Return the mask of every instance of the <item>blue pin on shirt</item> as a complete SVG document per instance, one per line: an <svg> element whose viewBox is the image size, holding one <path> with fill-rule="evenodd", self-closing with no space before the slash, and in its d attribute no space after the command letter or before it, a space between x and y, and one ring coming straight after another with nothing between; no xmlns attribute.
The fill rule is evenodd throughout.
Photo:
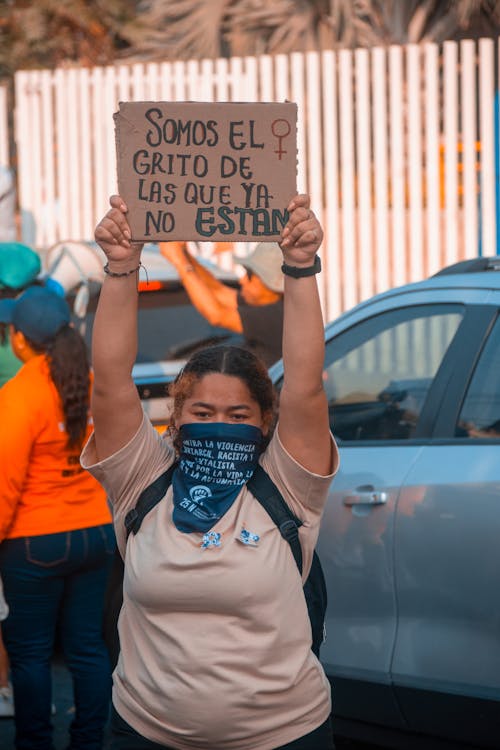
<svg viewBox="0 0 500 750"><path fill-rule="evenodd" d="M239 540L244 544L250 546L257 546L260 539L260 536L251 532L244 528L240 532Z"/></svg>
<svg viewBox="0 0 500 750"><path fill-rule="evenodd" d="M221 534L213 531L209 531L203 535L201 547L203 549L207 549L211 547L221 547Z"/></svg>

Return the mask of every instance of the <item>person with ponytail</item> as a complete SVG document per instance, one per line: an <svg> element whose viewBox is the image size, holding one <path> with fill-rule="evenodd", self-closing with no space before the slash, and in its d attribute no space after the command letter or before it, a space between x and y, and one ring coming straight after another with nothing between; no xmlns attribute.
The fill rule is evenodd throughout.
<svg viewBox="0 0 500 750"><path fill-rule="evenodd" d="M15 745L18 750L49 750L53 747L51 719L51 661L57 631L67 665L73 678L75 713L70 729L70 750L99 750L110 706L111 668L102 635L103 594L116 543L105 491L79 463L80 451L91 430L89 407L92 376L83 337L70 325L70 313L66 300L43 287L31 287L17 298L0 301L0 321L9 324L11 347L23 365L17 374L0 389L0 567L9 613L1 628L10 660L15 709L16 736Z"/></svg>
<svg viewBox="0 0 500 750"><path fill-rule="evenodd" d="M312 630L302 586L309 573L330 484L338 465L337 449L329 428L328 404L323 386L324 332L316 275L322 267L317 253L324 234L306 195L297 195L288 204L289 219L280 239L284 295L283 356L285 376L278 403L265 363L251 351L233 346L207 347L190 356L171 389L173 405L167 434L159 435L144 412L131 374L137 351L138 278L142 246L133 242L127 207L119 195L110 198L110 209L95 229L95 238L108 258L93 329L93 365L96 378L92 398L94 433L82 452L81 463L104 485L113 508L118 546L124 561L123 603L118 622L120 653L114 673L109 750L333 750L330 690L326 674L312 648ZM302 525L298 533L303 561L301 578L289 545L248 484L260 464ZM173 466L172 481L164 495L127 538L124 520L132 518L140 494Z"/></svg>

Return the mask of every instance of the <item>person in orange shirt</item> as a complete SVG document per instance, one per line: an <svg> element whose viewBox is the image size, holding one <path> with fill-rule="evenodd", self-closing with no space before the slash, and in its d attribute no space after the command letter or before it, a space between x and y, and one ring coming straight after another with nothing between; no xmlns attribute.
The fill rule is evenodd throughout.
<svg viewBox="0 0 500 750"><path fill-rule="evenodd" d="M198 311L210 324L223 327L243 335L242 346L260 357L268 368L282 357L283 317L283 293L284 287L282 269L283 258L279 245L271 242L259 243L247 257L232 256L235 262L244 267L247 273L240 279L240 289L236 290L221 282L191 254L185 242L160 242L159 246L162 255L174 265L192 303Z"/></svg>
<svg viewBox="0 0 500 750"><path fill-rule="evenodd" d="M84 339L70 324L70 313L66 300L43 287L31 287L16 299L0 301L0 320L10 325L10 339L14 352L24 364L16 375L0 389L0 568L9 614L1 626L10 660L15 709L16 749L50 750L52 746L51 705L51 661L57 628L74 687L75 715L70 728L70 749L99 750L110 705L111 672L108 654L101 635L105 585L116 544L106 495L94 478L80 467L79 456L82 445L90 433L89 407L91 376Z"/></svg>

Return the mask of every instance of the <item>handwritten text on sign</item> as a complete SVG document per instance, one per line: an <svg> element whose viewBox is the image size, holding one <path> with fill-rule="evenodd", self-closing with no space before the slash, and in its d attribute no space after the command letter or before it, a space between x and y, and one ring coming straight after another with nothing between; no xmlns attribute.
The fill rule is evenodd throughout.
<svg viewBox="0 0 500 750"><path fill-rule="evenodd" d="M279 237L288 217L286 207L296 192L296 129L297 109L294 103L271 103L123 102L115 116L119 191L129 208L128 218L134 240L208 240L272 241Z"/></svg>

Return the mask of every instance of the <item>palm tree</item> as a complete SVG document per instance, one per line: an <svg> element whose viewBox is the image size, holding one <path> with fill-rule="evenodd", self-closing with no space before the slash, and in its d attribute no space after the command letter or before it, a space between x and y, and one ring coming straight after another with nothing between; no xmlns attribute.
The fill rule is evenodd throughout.
<svg viewBox="0 0 500 750"><path fill-rule="evenodd" d="M33 2L26 0L4 0L0 9L0 78L9 76L18 69L49 68L72 61L87 65L104 64L112 61L120 50L128 44L122 33L135 18L136 0L65 0L37 0Z"/></svg>
<svg viewBox="0 0 500 750"><path fill-rule="evenodd" d="M490 36L500 33L500 3L496 0L144 0L137 5L141 27L136 29L135 38L128 37L130 44L127 53L143 59L182 59L268 53L286 53L291 51L327 48L369 46L426 41L440 41L467 36Z"/></svg>
<svg viewBox="0 0 500 750"><path fill-rule="evenodd" d="M500 2L496 0L105 0L30 0L4 0L0 7L0 78L11 75L17 69L38 67L51 68L71 61L89 65L110 63L118 59L183 59L298 51L327 48L368 46L458 38L462 36L490 36L500 33Z"/></svg>

